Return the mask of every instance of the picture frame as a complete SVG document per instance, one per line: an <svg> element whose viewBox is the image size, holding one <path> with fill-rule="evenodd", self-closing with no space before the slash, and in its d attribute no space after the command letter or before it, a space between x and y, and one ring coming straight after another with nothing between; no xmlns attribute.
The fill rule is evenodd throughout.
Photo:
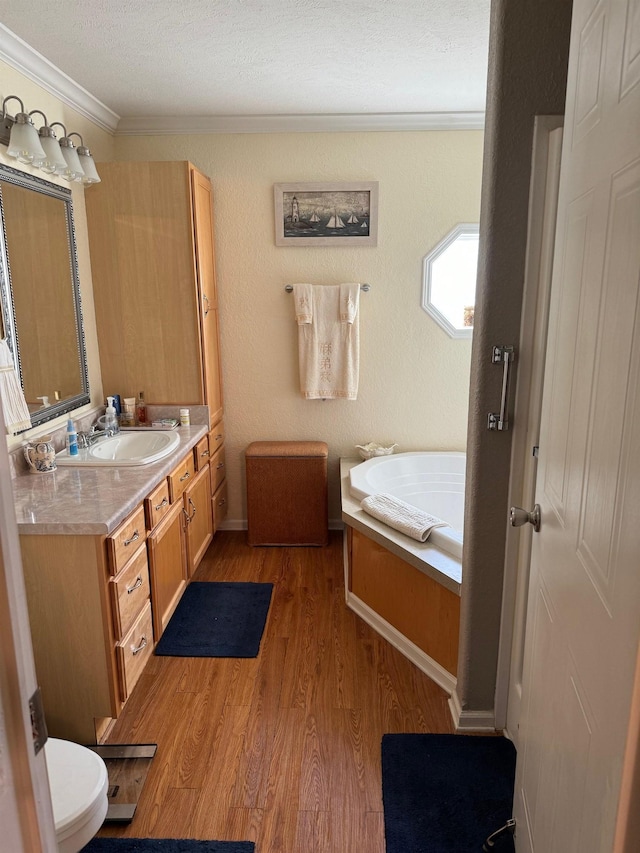
<svg viewBox="0 0 640 853"><path fill-rule="evenodd" d="M377 246L378 214L378 182L305 182L293 183L274 184L275 230L275 242L277 246Z"/></svg>

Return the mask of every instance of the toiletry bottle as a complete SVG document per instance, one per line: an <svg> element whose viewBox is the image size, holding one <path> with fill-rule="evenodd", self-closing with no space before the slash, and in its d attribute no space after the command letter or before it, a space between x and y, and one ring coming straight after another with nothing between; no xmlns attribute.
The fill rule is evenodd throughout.
<svg viewBox="0 0 640 853"><path fill-rule="evenodd" d="M119 427L116 410L114 406L114 400L112 396L108 396L107 399L107 405L103 422L105 429L109 429L114 431L118 431Z"/></svg>
<svg viewBox="0 0 640 853"><path fill-rule="evenodd" d="M136 402L135 397L127 397L123 399L123 411L121 417L121 425L127 427L133 427L135 420L135 404Z"/></svg>
<svg viewBox="0 0 640 853"><path fill-rule="evenodd" d="M138 399L136 405L136 425L146 425L147 420L146 411L146 406L144 400L144 394L140 390Z"/></svg>
<svg viewBox="0 0 640 853"><path fill-rule="evenodd" d="M77 437L77 432L73 421L70 417L67 423L66 444L69 456L75 456L79 453Z"/></svg>

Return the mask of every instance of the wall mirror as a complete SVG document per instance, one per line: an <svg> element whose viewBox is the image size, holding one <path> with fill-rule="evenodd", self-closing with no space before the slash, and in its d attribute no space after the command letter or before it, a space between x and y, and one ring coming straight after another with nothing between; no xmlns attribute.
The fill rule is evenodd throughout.
<svg viewBox="0 0 640 853"><path fill-rule="evenodd" d="M0 288L2 336L6 338L18 370L33 427L90 402L87 362L81 306L71 190L0 164L0 212L2 219L0 238Z"/></svg>

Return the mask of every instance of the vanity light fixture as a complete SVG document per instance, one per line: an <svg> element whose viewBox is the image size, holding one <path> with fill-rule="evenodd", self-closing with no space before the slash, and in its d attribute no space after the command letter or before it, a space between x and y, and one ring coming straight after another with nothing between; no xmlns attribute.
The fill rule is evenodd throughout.
<svg viewBox="0 0 640 853"><path fill-rule="evenodd" d="M46 155L40 143L38 134L29 116L26 112L22 100L16 96L11 95L4 98L2 106L3 112L2 118L4 127L10 126L10 133L8 142L7 155L24 164L38 166L46 160ZM21 110L13 118L6 113L6 102L13 99L17 100L20 104Z"/></svg>
<svg viewBox="0 0 640 853"><path fill-rule="evenodd" d="M65 134L59 141L62 155L66 163L66 169L59 173L65 180L72 181L81 181L84 174L75 145L69 137L65 126L59 122L54 122L50 127L61 126Z"/></svg>
<svg viewBox="0 0 640 853"><path fill-rule="evenodd" d="M31 116L37 113L43 117L44 123L38 132L40 143L45 153L46 157L44 161L37 166L47 174L61 174L66 170L67 166L66 162L63 157L60 146L55 133L48 123L46 115L41 110L33 110L28 114Z"/></svg>
<svg viewBox="0 0 640 853"><path fill-rule="evenodd" d="M97 172L94 160L88 147L85 146L82 136L78 132L73 132L68 136L78 136L81 144L77 148L77 153L80 164L84 174L80 179L83 184L92 184L100 182L101 180Z"/></svg>
<svg viewBox="0 0 640 853"><path fill-rule="evenodd" d="M0 122L0 144L7 145L7 155L23 163L40 169L46 173L58 175L68 181L77 181L86 185L101 182L90 149L84 145L83 137L77 132L68 133L65 126L59 122L48 123L46 115L40 110L25 111L24 104L18 96L8 95L2 102L2 116ZM7 113L6 103L13 99L19 102L21 111L12 116ZM44 123L38 132L34 126L31 117L37 113L43 117ZM64 133L59 142L53 129L56 125L61 127ZM80 145L76 146L70 137L79 136Z"/></svg>

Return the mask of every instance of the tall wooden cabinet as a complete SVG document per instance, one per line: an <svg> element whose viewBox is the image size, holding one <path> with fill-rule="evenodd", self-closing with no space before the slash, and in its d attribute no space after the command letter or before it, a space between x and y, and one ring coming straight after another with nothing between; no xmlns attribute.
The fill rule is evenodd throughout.
<svg viewBox="0 0 640 853"><path fill-rule="evenodd" d="M108 162L100 164L101 180L86 196L86 203L98 339L104 393L135 397L141 389L150 404L208 404L211 425L221 418L223 405L219 339L218 307L215 270L212 194L210 179L188 162Z"/></svg>

